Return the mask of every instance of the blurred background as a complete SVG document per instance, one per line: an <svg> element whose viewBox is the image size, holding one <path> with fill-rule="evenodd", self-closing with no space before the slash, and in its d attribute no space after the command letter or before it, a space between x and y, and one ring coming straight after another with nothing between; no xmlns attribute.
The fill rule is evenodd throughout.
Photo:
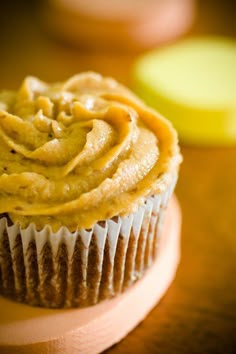
<svg viewBox="0 0 236 354"><path fill-rule="evenodd" d="M54 0L7 0L0 3L1 12L0 35L1 35L0 84L1 88L16 88L24 76L31 74L50 81L63 79L81 70L97 70L103 74L115 76L119 81L128 84L130 77L130 70L137 53L164 43L177 40L181 36L193 36L207 34L227 35L232 37L236 37L236 2L232 0L147 0L112 1ZM155 29L155 19L157 24Z"/></svg>
<svg viewBox="0 0 236 354"><path fill-rule="evenodd" d="M1 20L0 25L1 46L0 55L0 89L17 89L26 75L34 75L45 81L61 81L80 71L91 70L113 77L130 87L132 80L132 68L137 58L153 48L162 48L171 43L177 43L182 38L211 35L222 36L236 40L236 1L232 0L130 0L122 1L44 0L0 1ZM182 257L176 280L161 303L136 330L117 346L107 351L111 353L166 353L236 353L236 228L235 224L236 212L236 147L234 142L227 147L215 146L193 146L181 143L181 149L184 159L176 192L181 204L183 215L182 244ZM232 121L236 122L236 116L232 116ZM236 62L231 72L235 72Z"/></svg>

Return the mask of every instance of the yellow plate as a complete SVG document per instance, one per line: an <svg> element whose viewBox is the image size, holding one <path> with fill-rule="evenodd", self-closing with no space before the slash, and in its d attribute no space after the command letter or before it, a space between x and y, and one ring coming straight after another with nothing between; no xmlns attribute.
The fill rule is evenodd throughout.
<svg viewBox="0 0 236 354"><path fill-rule="evenodd" d="M134 88L139 95L148 103L173 122L183 142L207 145L228 145L236 143L236 41L224 38L198 38L188 39L149 53L138 59L134 66L133 74Z"/></svg>

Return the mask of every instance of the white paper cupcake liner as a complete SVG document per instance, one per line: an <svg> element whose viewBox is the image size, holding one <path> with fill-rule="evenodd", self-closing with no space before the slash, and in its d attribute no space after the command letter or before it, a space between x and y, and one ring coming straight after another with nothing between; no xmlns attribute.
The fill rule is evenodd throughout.
<svg viewBox="0 0 236 354"><path fill-rule="evenodd" d="M34 224L30 224L26 229L22 229L16 224L9 226L6 217L0 218L0 293L16 300L37 306L50 307L73 307L86 306L98 303L100 300L109 298L123 291L141 277L145 271L153 262L157 256L159 242L165 209L167 205L176 183L177 175L174 175L172 182L165 192L148 198L143 206L140 206L136 212L125 217L119 217L95 224L90 230L81 229L73 233L69 232L67 228L63 227L54 234L48 225L42 231L37 231Z"/></svg>

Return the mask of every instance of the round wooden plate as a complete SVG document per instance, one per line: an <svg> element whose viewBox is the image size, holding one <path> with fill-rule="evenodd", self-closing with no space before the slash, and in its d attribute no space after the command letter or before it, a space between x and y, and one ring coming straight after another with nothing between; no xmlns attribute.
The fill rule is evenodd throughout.
<svg viewBox="0 0 236 354"><path fill-rule="evenodd" d="M92 0L49 0L43 5L42 18L42 22L45 28L46 28L57 37L71 44L86 48L95 49L99 52L103 49L113 51L122 50L127 52L155 47L160 44L174 39L186 32L191 26L195 16L195 0L145 0L147 1L131 0L122 1Z"/></svg>
<svg viewBox="0 0 236 354"><path fill-rule="evenodd" d="M49 354L75 353L92 354L99 353L119 341L141 321L163 296L174 277L180 256L180 237L181 213L176 198L172 198L167 211L160 249L159 257L152 267L147 271L146 275L127 291L111 300L104 301L95 306L79 309L48 309L29 306L0 297L0 353Z"/></svg>

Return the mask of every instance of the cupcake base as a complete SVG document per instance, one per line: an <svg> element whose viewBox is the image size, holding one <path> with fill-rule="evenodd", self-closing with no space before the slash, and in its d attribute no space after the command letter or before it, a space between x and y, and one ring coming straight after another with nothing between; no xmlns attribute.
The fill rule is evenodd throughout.
<svg viewBox="0 0 236 354"><path fill-rule="evenodd" d="M11 225L7 217L0 218L0 294L18 301L35 306L54 308L84 307L96 304L102 300L111 298L123 292L143 276L145 272L155 261L158 256L161 232L166 209L176 183L177 175L173 173L168 187L160 193L148 197L143 204L139 206L135 212L126 216L98 222L90 229L81 228L74 232L70 232L66 227L61 227L57 232L53 232L50 226L46 225L42 230L37 230L33 223L23 230L17 223Z"/></svg>
<svg viewBox="0 0 236 354"><path fill-rule="evenodd" d="M67 353L79 352L89 354L99 353L119 341L139 323L163 296L174 277L180 256L180 235L181 215L177 200L172 197L166 212L163 233L160 242L159 255L154 263L142 278L122 294L110 300L104 301L94 306L76 309L49 309L32 307L0 297L0 352L7 353L17 353L21 352L35 354L44 352L57 353Z"/></svg>

